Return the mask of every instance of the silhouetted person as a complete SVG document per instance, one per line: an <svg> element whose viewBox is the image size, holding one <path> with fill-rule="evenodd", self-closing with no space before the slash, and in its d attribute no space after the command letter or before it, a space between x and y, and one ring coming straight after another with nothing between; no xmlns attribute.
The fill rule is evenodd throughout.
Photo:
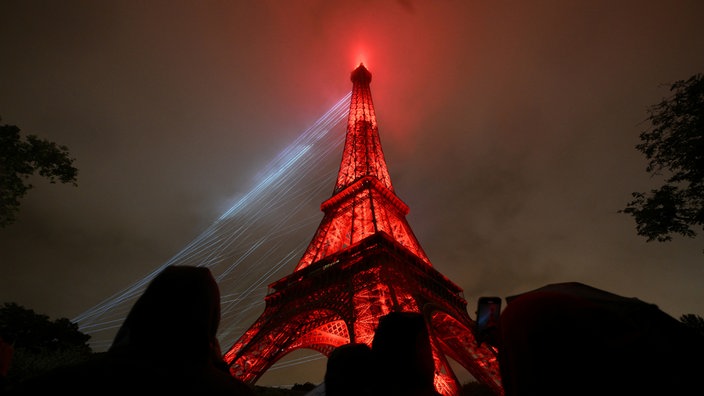
<svg viewBox="0 0 704 396"><path fill-rule="evenodd" d="M379 379L376 389L377 395L400 396L418 396L424 395L440 396L434 387L435 367L429 335L424 318L421 313L407 312L392 312L381 317L372 342L372 349L377 367Z"/></svg>
<svg viewBox="0 0 704 396"><path fill-rule="evenodd" d="M71 394L176 394L250 396L255 394L250 387L230 375L225 369L216 335L220 319L220 299L218 287L209 269L203 267L183 266L169 266L156 276L133 306L117 334L108 352L96 355L87 362L76 366L60 368L41 378L27 383L23 391L33 394L42 391L58 393L63 390Z"/></svg>
<svg viewBox="0 0 704 396"><path fill-rule="evenodd" d="M499 362L505 396L549 395L681 395L702 394L701 375L704 371L704 338L655 306L633 298L626 298L578 283L573 282L549 285L520 295L507 298L508 303L500 318Z"/></svg>
<svg viewBox="0 0 704 396"><path fill-rule="evenodd" d="M375 383L376 372L371 348L367 345L362 343L353 343L338 346L331 354L328 358L324 380L326 396L372 396Z"/></svg>

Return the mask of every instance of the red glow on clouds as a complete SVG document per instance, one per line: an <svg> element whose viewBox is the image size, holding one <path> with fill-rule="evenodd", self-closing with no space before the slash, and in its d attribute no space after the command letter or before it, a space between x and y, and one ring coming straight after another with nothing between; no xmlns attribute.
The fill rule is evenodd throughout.
<svg viewBox="0 0 704 396"><path fill-rule="evenodd" d="M357 49L356 54L353 59L352 70L361 64L365 64L365 67L369 68L369 51L365 48L360 45Z"/></svg>

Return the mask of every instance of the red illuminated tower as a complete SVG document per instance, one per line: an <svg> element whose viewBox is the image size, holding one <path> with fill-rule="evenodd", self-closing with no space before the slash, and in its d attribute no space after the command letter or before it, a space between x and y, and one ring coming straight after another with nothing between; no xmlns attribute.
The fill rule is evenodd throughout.
<svg viewBox="0 0 704 396"><path fill-rule="evenodd" d="M321 204L324 216L313 238L292 274L271 284L264 312L224 355L232 374L252 384L273 364L287 354L301 348L314 349L327 357L336 346L352 342L371 343L379 318L392 311L423 312L430 333L436 364L436 386L443 395L458 394L458 380L448 363L447 357L454 359L480 381L488 385L498 394L503 394L495 353L483 344L478 345L471 330L475 324L467 312L461 288L435 270L413 233L406 219L409 207L395 195L382 150L370 89L371 73L361 64L351 74L353 87L343 156L332 197Z"/></svg>

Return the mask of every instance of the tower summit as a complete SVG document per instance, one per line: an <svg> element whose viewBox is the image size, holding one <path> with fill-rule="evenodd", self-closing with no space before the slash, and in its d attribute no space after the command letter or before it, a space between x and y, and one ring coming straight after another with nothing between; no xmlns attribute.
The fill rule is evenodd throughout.
<svg viewBox="0 0 704 396"><path fill-rule="evenodd" d="M341 164L336 183L334 193L339 192L353 183L367 176L372 177L382 183L385 188L393 191L393 189L379 139L378 127L370 90L371 74L361 63L351 74L351 80L353 84L353 90L351 99L346 138Z"/></svg>
<svg viewBox="0 0 704 396"><path fill-rule="evenodd" d="M374 234L385 233L428 265L430 261L418 242L405 218L409 211L408 206L395 195L382 149L370 88L371 74L361 63L351 74L353 85L345 142L341 163L332 197L320 205L325 216L313 239L296 268L296 272L323 258L357 243Z"/></svg>
<svg viewBox="0 0 704 396"><path fill-rule="evenodd" d="M315 350L327 357L338 346L349 343L371 343L380 318L393 311L423 313L430 335L436 369L435 385L439 392L446 396L459 394L459 383L446 358L451 358L468 370L476 379L488 385L499 395L503 394L496 355L488 346L479 344L473 335L474 321L468 316L461 288L435 270L413 233L406 219L409 209L395 194L382 149L370 88L371 74L361 63L351 74L352 92L342 159L332 196L321 204L323 219L293 273L269 285L264 312L224 355L233 375L249 383L254 383L277 361L290 352L303 348Z"/></svg>

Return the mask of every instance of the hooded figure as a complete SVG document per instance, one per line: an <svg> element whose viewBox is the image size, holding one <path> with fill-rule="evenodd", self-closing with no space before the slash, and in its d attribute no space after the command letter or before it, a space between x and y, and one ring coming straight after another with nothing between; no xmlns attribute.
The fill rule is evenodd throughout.
<svg viewBox="0 0 704 396"><path fill-rule="evenodd" d="M136 301L117 334L109 352L137 356L160 361L165 365L184 364L195 366L206 366L220 351L216 334L220 319L220 298L217 284L208 269L204 267L176 266L169 266L154 278L140 298Z"/></svg>
<svg viewBox="0 0 704 396"><path fill-rule="evenodd" d="M701 374L704 370L704 337L651 304L635 298L627 298L576 282L567 282L547 285L538 289L506 298L508 303L500 318L499 361L505 396L540 395L622 395L669 394L674 395L701 394Z"/></svg>
<svg viewBox="0 0 704 396"><path fill-rule="evenodd" d="M96 354L92 359L79 365L59 368L34 381L30 381L22 390L30 393L65 390L71 394L131 394L135 393L252 396L254 392L249 386L230 375L222 358L216 335L220 319L220 299L218 287L209 269L204 267L182 266L169 266L156 276L133 306L118 332L108 352Z"/></svg>

